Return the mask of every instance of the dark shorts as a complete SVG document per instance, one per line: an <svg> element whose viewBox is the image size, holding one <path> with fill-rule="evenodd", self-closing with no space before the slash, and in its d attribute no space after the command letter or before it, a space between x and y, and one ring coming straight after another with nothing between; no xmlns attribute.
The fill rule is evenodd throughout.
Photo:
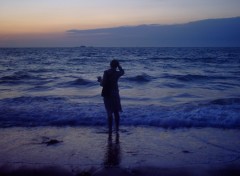
<svg viewBox="0 0 240 176"><path fill-rule="evenodd" d="M106 110L108 114L109 115L110 115L115 112L122 112L121 102L120 101L120 97L118 93L116 93L108 97L104 97L104 102Z"/></svg>

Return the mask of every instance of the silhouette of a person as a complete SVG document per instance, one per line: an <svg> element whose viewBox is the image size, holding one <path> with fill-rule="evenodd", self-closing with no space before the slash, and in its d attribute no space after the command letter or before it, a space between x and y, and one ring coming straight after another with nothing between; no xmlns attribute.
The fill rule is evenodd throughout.
<svg viewBox="0 0 240 176"><path fill-rule="evenodd" d="M119 134L117 133L116 132L115 141L113 141L112 136L112 134L109 134L108 139L108 140L105 156L104 160L104 164L105 168L109 168L119 166L119 165L121 161L121 151L119 139Z"/></svg>
<svg viewBox="0 0 240 176"><path fill-rule="evenodd" d="M104 72L103 78L99 77L98 76L98 80L103 88L102 89L102 93L101 95L103 96L105 108L107 112L108 119L108 123L109 133L112 133L112 127L113 115L114 113L116 133L119 129L119 123L120 117L119 112L122 112L122 110L119 93L118 82L119 78L123 75L124 75L124 71L117 60L113 60L110 62L110 66L111 68L105 71Z"/></svg>

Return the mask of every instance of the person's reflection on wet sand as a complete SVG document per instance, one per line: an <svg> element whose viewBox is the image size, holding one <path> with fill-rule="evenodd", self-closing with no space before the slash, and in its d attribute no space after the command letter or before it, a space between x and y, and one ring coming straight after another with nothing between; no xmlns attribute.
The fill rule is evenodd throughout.
<svg viewBox="0 0 240 176"><path fill-rule="evenodd" d="M115 138L115 140L114 141L111 133L109 133L107 146L104 160L104 164L105 168L109 168L114 167L120 166L119 165L121 161L121 151L119 139L119 133L116 133Z"/></svg>

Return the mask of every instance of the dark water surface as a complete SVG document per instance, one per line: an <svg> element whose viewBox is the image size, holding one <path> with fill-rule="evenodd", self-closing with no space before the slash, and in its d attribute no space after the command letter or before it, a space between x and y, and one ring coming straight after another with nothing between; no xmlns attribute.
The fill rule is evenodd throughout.
<svg viewBox="0 0 240 176"><path fill-rule="evenodd" d="M108 69L110 60L119 59L126 74L119 80L120 94L122 98L123 111L121 125L138 125L168 127L172 128L179 127L207 127L240 128L240 48L101 48L88 47L84 48L36 48L0 49L0 127L21 126L66 125L88 126L93 125L106 125L106 115L100 94L101 89L95 77L102 76L104 70Z"/></svg>

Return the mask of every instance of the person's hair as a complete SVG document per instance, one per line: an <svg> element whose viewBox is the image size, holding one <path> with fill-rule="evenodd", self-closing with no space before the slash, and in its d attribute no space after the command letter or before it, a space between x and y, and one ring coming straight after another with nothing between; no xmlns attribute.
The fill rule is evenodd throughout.
<svg viewBox="0 0 240 176"><path fill-rule="evenodd" d="M117 60L113 59L110 63L111 68L117 68L119 64L119 62Z"/></svg>

